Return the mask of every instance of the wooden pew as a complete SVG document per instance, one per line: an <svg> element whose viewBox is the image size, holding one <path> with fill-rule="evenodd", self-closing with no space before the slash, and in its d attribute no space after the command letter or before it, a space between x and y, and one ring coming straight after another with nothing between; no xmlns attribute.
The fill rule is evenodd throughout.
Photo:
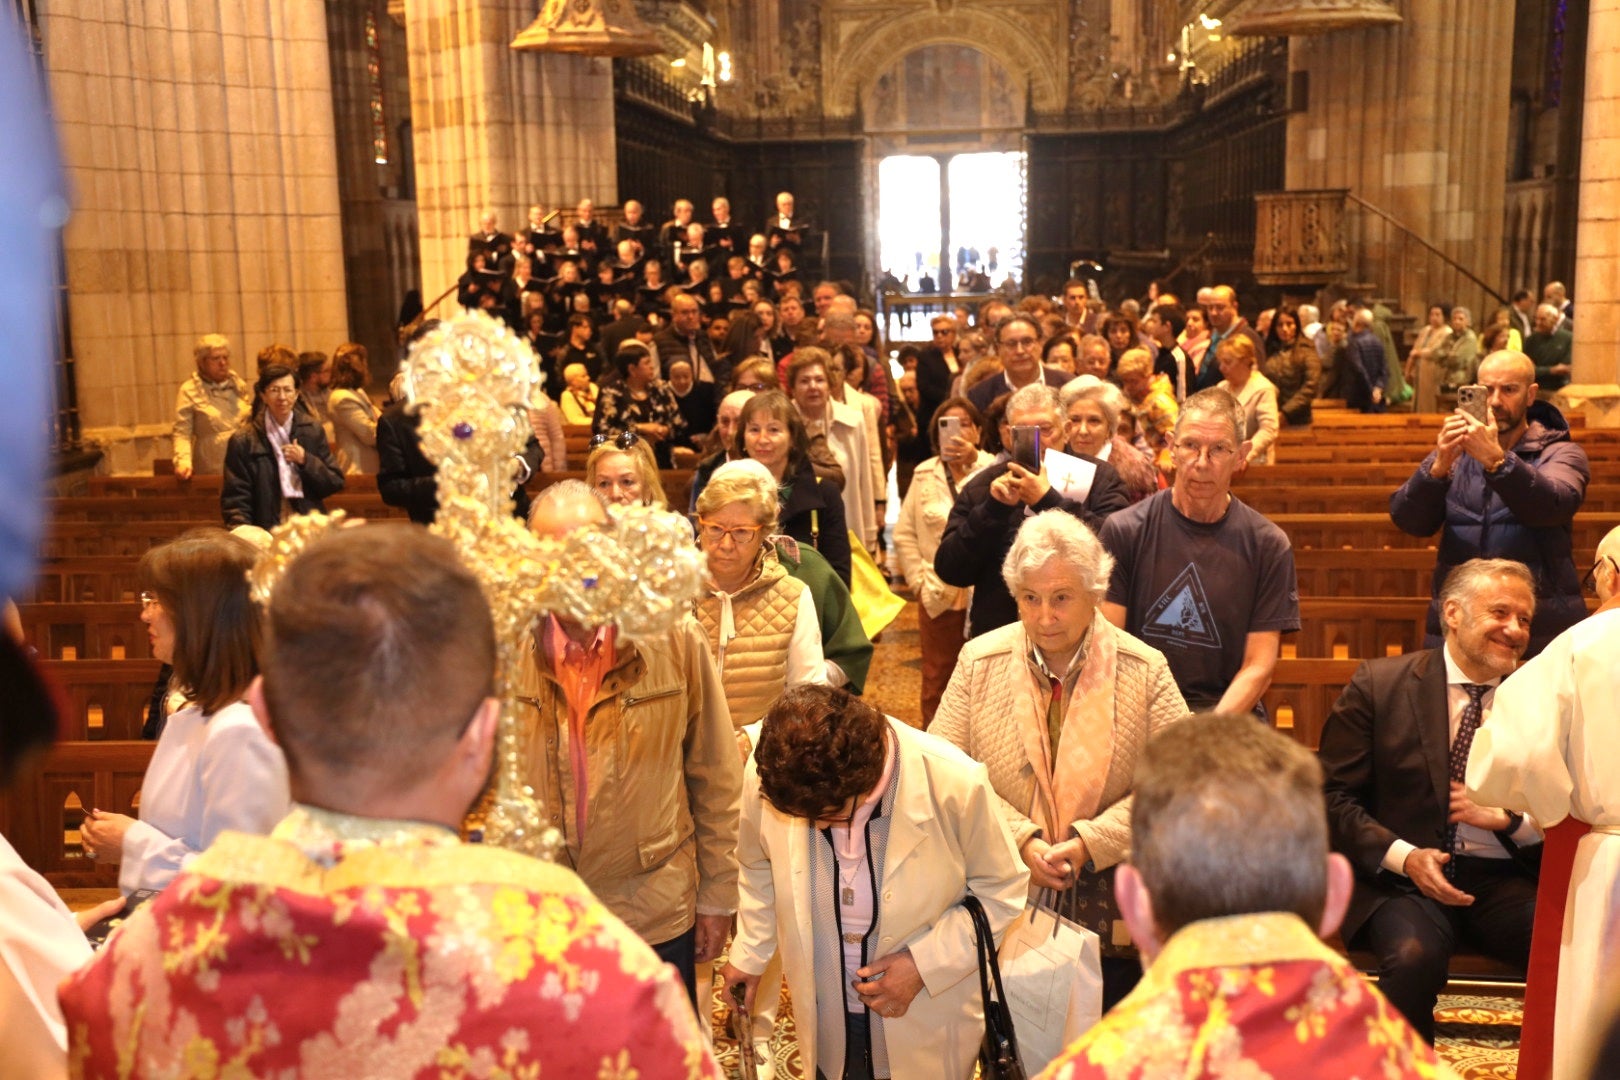
<svg viewBox="0 0 1620 1080"><path fill-rule="evenodd" d="M41 657L54 660L100 660L151 659L150 642L147 629L141 620L141 605L136 602L26 603L18 606L25 639L38 650Z"/></svg>
<svg viewBox="0 0 1620 1080"><path fill-rule="evenodd" d="M1386 513L1287 513L1270 515L1271 519L1287 533L1296 552L1302 548L1355 548L1377 550L1385 548L1423 548L1433 546L1439 536L1415 537L1401 531L1394 526ZM1573 520L1574 548L1578 551L1592 551L1605 534L1620 524L1620 512L1608 511L1589 512L1581 511Z"/></svg>
<svg viewBox="0 0 1620 1080"><path fill-rule="evenodd" d="M42 660L39 665L45 675L61 688L68 703L62 733L64 739L96 742L138 739L157 677L162 665L159 660L147 658L121 660Z"/></svg>
<svg viewBox="0 0 1620 1080"><path fill-rule="evenodd" d="M166 475L100 476L89 477L87 494L100 496L137 497L176 495L210 496L217 500L222 486L222 477L216 474L194 476L186 481L180 481L171 473ZM344 494L367 494L377 492L377 483L374 474L345 474Z"/></svg>
<svg viewBox="0 0 1620 1080"><path fill-rule="evenodd" d="M1280 483L1252 484L1236 489L1237 496L1254 509L1269 516L1282 513L1383 513L1387 515L1391 496L1399 487L1379 484L1351 485L1284 484ZM1620 482L1612 485L1589 486L1580 513L1620 512Z"/></svg>
<svg viewBox="0 0 1620 1080"><path fill-rule="evenodd" d="M29 599L37 603L109 603L133 601L139 598L139 557L112 555L43 560L40 565L36 585Z"/></svg>
<svg viewBox="0 0 1620 1080"><path fill-rule="evenodd" d="M145 520L53 521L48 528L41 549L42 557L48 559L96 556L140 556L153 547L194 528L220 526L217 516L211 520Z"/></svg>
<svg viewBox="0 0 1620 1080"><path fill-rule="evenodd" d="M91 807L138 817L138 796L155 742L118 740L93 742L75 741L60 743L49 751L40 767L28 771L10 791L0 795L0 826L26 864L40 872L56 889L117 887L118 867L85 858L78 828Z"/></svg>
<svg viewBox="0 0 1620 1080"><path fill-rule="evenodd" d="M1282 656L1305 659L1360 659L1400 654L1421 649L1429 600L1427 594L1419 597L1358 597L1300 598L1301 630L1282 641Z"/></svg>
<svg viewBox="0 0 1620 1080"><path fill-rule="evenodd" d="M138 497L116 496L81 496L55 497L46 500L47 511L54 521L155 521L177 519L206 521L220 527L222 521L218 497L205 495L153 495ZM354 517L381 518L404 516L404 510L386 505L376 492L336 495L325 500L326 511L344 510Z"/></svg>
<svg viewBox="0 0 1620 1080"><path fill-rule="evenodd" d="M1323 726L1332 706L1361 661L1357 659L1280 659L1271 684L1263 698L1271 723L1313 751L1318 747Z"/></svg>
<svg viewBox="0 0 1620 1080"><path fill-rule="evenodd" d="M1234 476L1233 487L1246 502L1253 490L1279 486L1381 486L1391 493L1406 482L1416 469L1422 458L1390 463L1359 462L1353 465L1342 465L1329 462L1281 461L1272 465L1251 467ZM1620 485L1620 452L1609 458L1589 458L1592 479L1588 489Z"/></svg>

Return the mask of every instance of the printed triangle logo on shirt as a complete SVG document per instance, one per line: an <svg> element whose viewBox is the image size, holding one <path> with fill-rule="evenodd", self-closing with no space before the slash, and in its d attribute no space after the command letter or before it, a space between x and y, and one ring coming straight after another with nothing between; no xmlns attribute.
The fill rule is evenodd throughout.
<svg viewBox="0 0 1620 1080"><path fill-rule="evenodd" d="M1221 649L1221 642L1218 627L1212 615L1209 602L1195 565L1189 563L1148 611L1141 632L1143 637L1171 642L1183 647L1190 646Z"/></svg>

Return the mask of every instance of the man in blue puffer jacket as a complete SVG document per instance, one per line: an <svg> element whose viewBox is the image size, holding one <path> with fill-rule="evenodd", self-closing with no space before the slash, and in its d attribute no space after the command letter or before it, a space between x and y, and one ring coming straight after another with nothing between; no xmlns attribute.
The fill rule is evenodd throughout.
<svg viewBox="0 0 1620 1080"><path fill-rule="evenodd" d="M1390 513L1395 525L1407 533L1426 537L1442 529L1433 581L1434 595L1452 568L1474 557L1513 559L1526 565L1535 576L1537 602L1526 660L1587 614L1572 554L1572 519L1584 501L1590 470L1585 451L1570 439L1567 422L1553 405L1537 402L1533 362L1522 353L1504 350L1489 354L1478 369L1477 381L1489 389L1490 423L1482 423L1458 409L1446 419L1433 450L1409 480L1390 497ZM1441 642L1438 601L1430 601L1425 648Z"/></svg>

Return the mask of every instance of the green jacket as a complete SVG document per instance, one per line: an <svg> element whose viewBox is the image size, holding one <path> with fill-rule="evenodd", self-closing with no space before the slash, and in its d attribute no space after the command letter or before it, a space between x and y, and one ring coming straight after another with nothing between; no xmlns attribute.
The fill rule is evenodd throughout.
<svg viewBox="0 0 1620 1080"><path fill-rule="evenodd" d="M791 576L803 582L810 591L820 623L824 656L838 665L848 678L848 689L857 695L863 692L873 653L873 645L863 629L849 590L826 559L815 549L786 538L777 538L775 545L779 560Z"/></svg>

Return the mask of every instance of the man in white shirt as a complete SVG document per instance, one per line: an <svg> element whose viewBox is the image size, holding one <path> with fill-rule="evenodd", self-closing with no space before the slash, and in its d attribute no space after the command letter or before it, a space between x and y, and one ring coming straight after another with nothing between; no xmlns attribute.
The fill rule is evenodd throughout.
<svg viewBox="0 0 1620 1080"><path fill-rule="evenodd" d="M1433 1010L1453 953L1462 942L1522 969L1528 961L1543 829L1533 817L1472 802L1463 785L1470 748L1480 724L1488 723L1499 682L1515 669L1529 642L1535 602L1533 575L1521 564L1501 559L1474 559L1450 573L1441 592L1445 642L1440 648L1364 661L1326 719L1320 746L1333 847L1347 856L1356 870L1356 888L1342 929L1346 942L1377 954L1379 987L1431 1044L1435 1033Z"/></svg>

